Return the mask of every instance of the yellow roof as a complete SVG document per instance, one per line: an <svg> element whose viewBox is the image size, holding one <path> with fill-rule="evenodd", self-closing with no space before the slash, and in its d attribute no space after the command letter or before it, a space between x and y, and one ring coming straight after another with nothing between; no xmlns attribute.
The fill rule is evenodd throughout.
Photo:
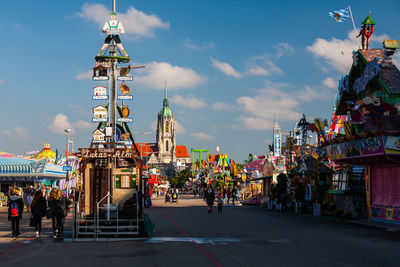
<svg viewBox="0 0 400 267"><path fill-rule="evenodd" d="M34 156L34 159L39 159L37 160L45 159L51 161L56 159L56 153L51 150L50 148L50 144L46 143L43 146L43 148L39 153Z"/></svg>

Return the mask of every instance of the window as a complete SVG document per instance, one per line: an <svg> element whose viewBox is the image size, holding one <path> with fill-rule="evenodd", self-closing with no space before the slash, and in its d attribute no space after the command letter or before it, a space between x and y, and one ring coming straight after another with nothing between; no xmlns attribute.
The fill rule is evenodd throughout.
<svg viewBox="0 0 400 267"><path fill-rule="evenodd" d="M348 190L347 172L338 172L333 175L332 184L332 189L335 190Z"/></svg>
<svg viewBox="0 0 400 267"><path fill-rule="evenodd" d="M130 188L131 186L131 175L121 175L121 188Z"/></svg>
<svg viewBox="0 0 400 267"><path fill-rule="evenodd" d="M166 151L168 151L168 139L166 142Z"/></svg>

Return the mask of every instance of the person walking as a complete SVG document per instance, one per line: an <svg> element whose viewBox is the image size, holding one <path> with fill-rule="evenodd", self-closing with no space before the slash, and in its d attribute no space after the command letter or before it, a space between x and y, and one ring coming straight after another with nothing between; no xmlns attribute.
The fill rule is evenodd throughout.
<svg viewBox="0 0 400 267"><path fill-rule="evenodd" d="M226 204L227 199L227 195L226 192L227 194L226 186L224 186L223 191L223 200Z"/></svg>
<svg viewBox="0 0 400 267"><path fill-rule="evenodd" d="M235 201L237 197L237 190L235 185L234 188L233 188L231 193L232 197L232 204L235 204Z"/></svg>
<svg viewBox="0 0 400 267"><path fill-rule="evenodd" d="M206 201L208 208L208 213L212 213L212 209L215 199L215 194L214 190L211 185L212 184L208 184L204 194L204 198Z"/></svg>
<svg viewBox="0 0 400 267"><path fill-rule="evenodd" d="M20 234L19 227L20 222L22 219L22 214L24 207L24 205L18 189L12 188L9 193L8 208L8 220L10 220L12 225L12 236L13 238L17 238Z"/></svg>
<svg viewBox="0 0 400 267"><path fill-rule="evenodd" d="M218 194L217 202L218 204L218 213L222 213L223 199L223 193L221 189Z"/></svg>
<svg viewBox="0 0 400 267"><path fill-rule="evenodd" d="M58 217L56 217L57 222L57 226L59 235L60 238L64 238L64 228L65 218L67 217L69 209L70 204L72 203L65 195L61 190L58 190L58 200L59 198L58 205Z"/></svg>
<svg viewBox="0 0 400 267"><path fill-rule="evenodd" d="M27 186L23 191L24 198L24 202L26 207L27 212L30 212L30 208L32 203L33 187L31 186Z"/></svg>
<svg viewBox="0 0 400 267"><path fill-rule="evenodd" d="M51 218L52 220L53 237L56 238L57 238L58 234L59 234L58 229L56 222L59 220L56 219L59 219L58 202L59 202L58 196L58 192L57 188L53 188L48 195L48 203L49 211L48 218Z"/></svg>
<svg viewBox="0 0 400 267"><path fill-rule="evenodd" d="M35 230L35 237L39 239L41 231L42 225L42 219L45 215L47 207L46 201L41 190L38 190L35 194L32 202L31 209L31 213L33 217L33 219Z"/></svg>

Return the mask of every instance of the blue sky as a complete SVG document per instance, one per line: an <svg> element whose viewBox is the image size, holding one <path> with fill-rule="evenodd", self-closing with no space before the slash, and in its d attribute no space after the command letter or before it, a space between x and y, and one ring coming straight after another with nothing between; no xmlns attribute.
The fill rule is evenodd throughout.
<svg viewBox="0 0 400 267"><path fill-rule="evenodd" d="M130 84L135 99L129 103L134 120L131 129L135 131L153 131L152 135L144 136L142 141L155 142L155 122L162 103L164 83L166 79L171 108L178 123L177 144L193 148L207 148L214 152L216 146L236 160L243 161L250 152L258 155L267 153L277 112L282 130L292 130L297 115L304 113L310 118L317 117L330 119L336 94L337 81L347 72L351 64L351 52L356 46L351 22L337 23L328 16L328 12L348 6L348 1L233 1L188 1L139 1L117 0L118 17L127 31L121 38L134 64L145 64L147 69L134 71L135 81ZM66 136L63 130L67 127L72 127L76 148L88 146L96 125L91 123L91 108L102 103L91 99L93 86L107 84L91 81L89 71L94 67L94 58L105 38L101 30L111 6L112 0L85 1L39 1L17 0L2 3L3 14L0 20L0 30L3 36L0 72L1 111L0 150L16 153L41 149L43 143L48 142L55 148L64 149ZM357 29L370 10L376 24L371 47L380 48L383 38L400 39L399 1L350 1ZM396 55L396 64L400 61Z"/></svg>

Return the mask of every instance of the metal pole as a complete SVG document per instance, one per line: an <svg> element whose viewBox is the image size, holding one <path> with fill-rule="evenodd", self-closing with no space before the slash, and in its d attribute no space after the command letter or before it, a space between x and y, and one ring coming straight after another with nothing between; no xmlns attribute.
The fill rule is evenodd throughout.
<svg viewBox="0 0 400 267"><path fill-rule="evenodd" d="M116 10L116 0L113 0L112 7L113 10L111 11L115 12Z"/></svg>
<svg viewBox="0 0 400 267"><path fill-rule="evenodd" d="M359 49L360 49L360 45L358 41L356 36L357 36L355 25L353 17L351 10L351 8L352 7L348 6L350 15L351 17L354 31L356 43L357 44Z"/></svg>

